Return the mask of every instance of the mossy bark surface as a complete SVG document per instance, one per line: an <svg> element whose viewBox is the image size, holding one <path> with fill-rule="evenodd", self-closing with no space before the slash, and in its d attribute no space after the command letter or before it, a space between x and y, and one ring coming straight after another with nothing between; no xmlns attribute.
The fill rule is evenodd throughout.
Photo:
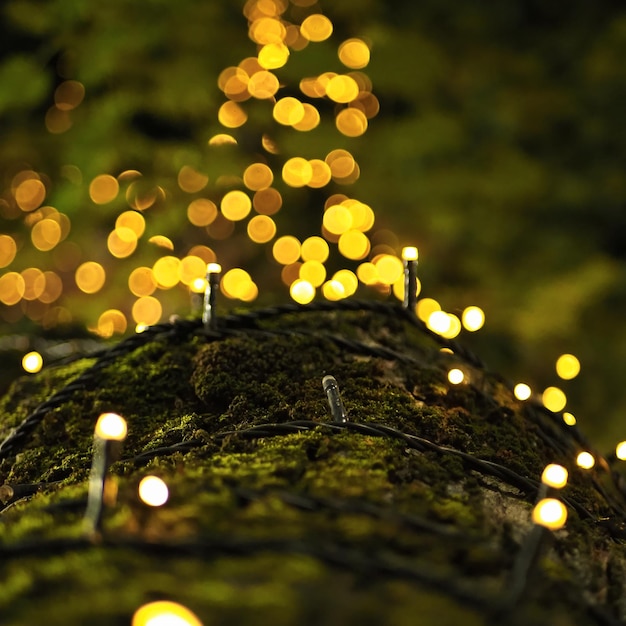
<svg viewBox="0 0 626 626"><path fill-rule="evenodd" d="M389 313L366 311L293 312L230 327L227 318L216 333L159 333L98 370L96 378L49 411L19 447L0 461L0 482L11 486L0 505L0 606L3 624L128 624L138 606L155 599L171 599L190 607L206 624L454 625L522 624L587 626L616 623L626 619L624 546L620 534L624 498L617 479L602 459L590 473L577 469L573 460L585 441L556 415L516 400L504 381L441 347L429 334L390 307ZM544 465L555 461L570 469L570 482L560 495L569 506L567 526L549 536L516 606L502 607L513 568L532 528L530 516ZM124 415L129 428L121 458L110 468L119 488L116 502L106 510L101 537L85 534L84 515L96 417L106 411ZM0 437L7 437L41 402L91 368L97 360L84 359L17 381L0 405ZM137 499L137 483L148 473L162 477L171 489L167 505L150 509ZM337 379L350 422L333 426L320 380L329 373ZM456 365L466 373L466 382L452 386L445 374ZM386 433L367 426L390 427Z"/></svg>

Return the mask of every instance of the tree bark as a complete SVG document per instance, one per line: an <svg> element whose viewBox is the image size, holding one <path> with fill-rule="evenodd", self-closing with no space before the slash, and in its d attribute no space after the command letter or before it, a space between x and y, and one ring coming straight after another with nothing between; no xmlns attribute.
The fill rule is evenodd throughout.
<svg viewBox="0 0 626 626"><path fill-rule="evenodd" d="M625 621L623 527L626 505L619 476L577 430L533 401L518 402L505 380L488 372L476 357L458 345L433 335L401 307L383 303L342 302L335 305L289 306L221 317L215 330L205 330L198 320L179 320L151 328L95 355L17 381L0 405L0 553L3 583L0 589L2 624L128 624L136 609L153 600L167 599L186 605L206 624L371 624L400 625L489 624L585 625L619 624ZM96 532L84 519L97 416L108 411L124 416L129 429L120 458L109 469L119 493L105 506L101 529ZM530 515L539 492L542 469L549 463L560 463L570 471L568 486L554 496L565 503L569 518L564 528L553 532L534 525ZM138 480L151 473L160 476L169 485L170 499L161 507L148 507L137 497ZM347 419L331 409L321 379L334 376ZM597 463L591 471L579 470L574 460L581 449L593 452ZM463 383L451 384L446 375L453 366L464 373Z"/></svg>

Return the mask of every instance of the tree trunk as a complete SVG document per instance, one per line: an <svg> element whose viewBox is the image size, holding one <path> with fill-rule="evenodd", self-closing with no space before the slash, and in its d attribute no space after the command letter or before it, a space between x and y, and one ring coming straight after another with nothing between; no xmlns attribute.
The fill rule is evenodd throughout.
<svg viewBox="0 0 626 626"><path fill-rule="evenodd" d="M216 330L205 330L198 320L179 320L153 327L95 355L17 381L0 405L0 485L1 624L128 624L138 607L162 598L184 604L206 625L432 625L535 624L552 626L618 624L626 619L622 525L626 507L619 478L600 455L593 470L580 470L574 462L578 451L591 449L579 432L536 403L517 401L505 381L487 372L478 360L459 345L437 338L397 305L345 302L304 307L288 306L220 318ZM128 432L120 457L109 469L119 488L104 509L101 527L85 517L96 418L104 412L117 412L127 420ZM559 463L570 470L569 484L555 496L566 504L568 519L563 530L548 531L530 521L543 469L549 463ZM150 473L165 479L171 496L164 506L149 507L136 496L139 480ZM345 421L336 395L321 386L325 376L335 377L346 416ZM446 375L453 366L464 373L463 383L451 384Z"/></svg>

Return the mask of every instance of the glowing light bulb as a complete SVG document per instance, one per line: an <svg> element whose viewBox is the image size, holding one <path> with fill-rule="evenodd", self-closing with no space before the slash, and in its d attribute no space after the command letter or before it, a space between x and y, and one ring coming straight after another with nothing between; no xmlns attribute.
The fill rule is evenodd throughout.
<svg viewBox="0 0 626 626"><path fill-rule="evenodd" d="M169 490L166 484L160 477L150 475L143 478L140 482L138 488L138 493L141 500L147 505L155 507L161 506L166 503L169 497Z"/></svg>
<svg viewBox="0 0 626 626"><path fill-rule="evenodd" d="M543 526L551 530L557 530L561 528L565 525L567 518L567 510L564 504L560 501L554 498L544 498L537 503L533 510L532 519L535 524Z"/></svg>
<svg viewBox="0 0 626 626"><path fill-rule="evenodd" d="M565 407L567 400L565 393L557 387L550 386L545 389L542 395L542 401L545 407L550 411L557 413L561 411Z"/></svg>
<svg viewBox="0 0 626 626"><path fill-rule="evenodd" d="M127 432L127 424L124 418L115 413L103 413L98 418L95 429L95 434L102 439L118 441L122 441L126 438Z"/></svg>
<svg viewBox="0 0 626 626"><path fill-rule="evenodd" d="M626 441L623 441L617 444L615 453L616 457L620 460L626 460Z"/></svg>
<svg viewBox="0 0 626 626"><path fill-rule="evenodd" d="M576 377L580 371L580 363L577 357L571 354L563 354L556 360L556 371L559 377L565 380L570 380Z"/></svg>
<svg viewBox="0 0 626 626"><path fill-rule="evenodd" d="M444 334L450 329L451 325L451 320L447 313L443 311L433 311L429 316L426 323L428 328L434 332L438 334Z"/></svg>
<svg viewBox="0 0 626 626"><path fill-rule="evenodd" d="M135 612L132 619L131 626L203 626L202 623L194 613L182 605L175 602L167 601L156 601L144 605Z"/></svg>
<svg viewBox="0 0 626 626"><path fill-rule="evenodd" d="M463 371L457 368L452 368L448 373L448 378L449 382L456 385L462 383L465 377Z"/></svg>
<svg viewBox="0 0 626 626"><path fill-rule="evenodd" d="M562 416L564 422L569 426L574 426L577 422L576 418L572 413L568 412L564 412Z"/></svg>
<svg viewBox="0 0 626 626"><path fill-rule="evenodd" d="M541 479L542 483L550 487L557 489L563 488L567 484L568 476L568 472L566 468L557 464L548 464L544 470Z"/></svg>
<svg viewBox="0 0 626 626"><path fill-rule="evenodd" d="M408 261L414 261L418 260L418 248L413 246L411 246L402 248L402 256L403 260Z"/></svg>
<svg viewBox="0 0 626 626"><path fill-rule="evenodd" d="M530 398L532 392L530 386L524 383L519 383L515 385L513 392L516 398L522 401L526 400Z"/></svg>
<svg viewBox="0 0 626 626"><path fill-rule="evenodd" d="M595 464L595 460L592 454L586 451L584 451L579 453L577 457L576 462L579 467L583 469L589 469L593 468Z"/></svg>
<svg viewBox="0 0 626 626"><path fill-rule="evenodd" d="M485 315L482 309L476 306L470 306L465 308L462 314L462 323L464 328L470 332L474 332L480 329L484 325L485 319Z"/></svg>
<svg viewBox="0 0 626 626"><path fill-rule="evenodd" d="M42 355L35 351L33 351L26 354L22 359L22 366L25 371L29 373L35 373L39 372L42 368L43 364L43 360Z"/></svg>
<svg viewBox="0 0 626 626"><path fill-rule="evenodd" d="M302 279L298 279L292 283L290 290L290 294L293 300L294 300L299 304L307 304L311 302L315 295L315 287L309 282Z"/></svg>

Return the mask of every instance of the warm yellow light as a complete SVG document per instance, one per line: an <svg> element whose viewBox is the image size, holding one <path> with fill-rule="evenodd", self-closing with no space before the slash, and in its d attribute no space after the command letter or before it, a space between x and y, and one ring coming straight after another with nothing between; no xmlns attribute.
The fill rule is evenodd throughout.
<svg viewBox="0 0 626 626"><path fill-rule="evenodd" d="M327 242L322 238L318 236L311 236L304 240L301 247L301 256L303 261L307 261L314 260L323 263L327 260L330 250Z"/></svg>
<svg viewBox="0 0 626 626"><path fill-rule="evenodd" d="M595 463L595 459L592 454L586 451L584 451L579 453L576 459L577 465L583 469L590 469L594 467Z"/></svg>
<svg viewBox="0 0 626 626"><path fill-rule="evenodd" d="M208 140L208 144L212 146L233 145L237 145L237 140L231 135L224 133L219 133L214 135Z"/></svg>
<svg viewBox="0 0 626 626"><path fill-rule="evenodd" d="M150 296L157 289L157 283L152 268L141 266L134 269L129 276L128 281L129 289L133 295L140 297L143 296Z"/></svg>
<svg viewBox="0 0 626 626"><path fill-rule="evenodd" d="M241 268L232 268L223 275L220 285L222 292L229 298L245 300L245 298L250 288L252 281L250 274Z"/></svg>
<svg viewBox="0 0 626 626"><path fill-rule="evenodd" d="M318 110L314 106L309 103L303 103L304 110L304 114L301 120L293 124L293 128L299 131L306 132L312 130L318 126L321 118Z"/></svg>
<svg viewBox="0 0 626 626"><path fill-rule="evenodd" d="M34 224L34 225L31 231L31 239L35 248L41 251L50 251L59 243L62 237L62 231L60 225L54 219L44 219Z"/></svg>
<svg viewBox="0 0 626 626"><path fill-rule="evenodd" d="M618 443L616 447L616 453L615 451L616 457L620 460L626 460L626 441L621 441L623 442Z"/></svg>
<svg viewBox="0 0 626 626"><path fill-rule="evenodd" d="M298 239L290 235L286 235L279 238L274 242L272 250L274 259L279 263L283 265L288 265L295 262L299 259L301 250L301 245Z"/></svg>
<svg viewBox="0 0 626 626"><path fill-rule="evenodd" d="M326 95L332 100L338 103L347 103L357 98L359 91L359 87L355 80L351 76L343 75L337 75L330 79L330 80L326 86Z"/></svg>
<svg viewBox="0 0 626 626"><path fill-rule="evenodd" d="M326 278L326 268L320 261L311 260L303 263L299 269L299 278L304 280L311 284L314 287L318 287L322 285Z"/></svg>
<svg viewBox="0 0 626 626"><path fill-rule="evenodd" d="M341 62L347 67L354 69L360 69L364 67L369 63L370 57L370 50L366 43L360 39L352 38L341 43L338 50L338 55Z"/></svg>
<svg viewBox="0 0 626 626"><path fill-rule="evenodd" d="M31 351L25 355L22 359L22 366L25 371L29 373L35 373L39 372L42 368L43 364L43 359L40 353L35 351Z"/></svg>
<svg viewBox="0 0 626 626"><path fill-rule="evenodd" d="M518 400L524 401L529 399L532 393L530 386L524 383L519 383L515 385L513 392L515 396Z"/></svg>
<svg viewBox="0 0 626 626"><path fill-rule="evenodd" d="M167 502L169 495L169 491L165 482L161 478L151 475L143 478L140 482L138 488L138 493L141 500L147 505L155 507L161 506Z"/></svg>
<svg viewBox="0 0 626 626"><path fill-rule="evenodd" d="M284 66L287 62L290 54L287 46L282 43L271 43L263 46L259 52L258 59L259 64L266 70L277 69Z"/></svg>
<svg viewBox="0 0 626 626"><path fill-rule="evenodd" d="M190 284L190 290L194 293L204 293L206 289L207 284L206 279L202 278L195 278Z"/></svg>
<svg viewBox="0 0 626 626"><path fill-rule="evenodd" d="M149 326L155 324L160 320L162 313L162 306L160 302L152 296L142 296L136 300L132 307L132 315L133 319L138 325Z"/></svg>
<svg viewBox="0 0 626 626"><path fill-rule="evenodd" d="M482 309L476 306L470 306L465 308L462 314L462 323L464 328L469 331L472 332L479 330L484 325L485 319L485 315Z"/></svg>
<svg viewBox="0 0 626 626"><path fill-rule="evenodd" d="M102 439L121 441L125 439L127 434L127 424L125 419L116 413L102 413L98 419L95 428L95 434Z"/></svg>
<svg viewBox="0 0 626 626"><path fill-rule="evenodd" d="M253 191L258 191L270 187L274 178L272 170L264 163L256 162L258 163L253 163L246 168L243 175L243 180L246 187Z"/></svg>
<svg viewBox="0 0 626 626"><path fill-rule="evenodd" d="M392 285L392 290L395 297L402 302L404 301L405 289L405 280L403 275ZM421 291L421 283L419 279L415 279L416 287L416 297Z"/></svg>
<svg viewBox="0 0 626 626"><path fill-rule="evenodd" d="M138 212L134 210L130 210L122 213L117 217L115 224L115 228L121 228L123 227L131 229L135 234L137 238L141 237L145 230L145 218Z"/></svg>
<svg viewBox="0 0 626 626"><path fill-rule="evenodd" d="M535 524L543 526L551 530L557 530L561 528L565 525L567 518L567 510L564 504L559 500L552 498L544 498L534 508L532 514L532 519Z"/></svg>
<svg viewBox="0 0 626 626"><path fill-rule="evenodd" d="M24 288L23 299L31 301L38 299L42 294L45 288L45 284L46 280L43 272L39 268L30 267L32 268L27 268L20 273L24 281Z"/></svg>
<svg viewBox="0 0 626 626"><path fill-rule="evenodd" d="M180 260L179 269L179 281L185 285L191 285L196 280L204 277L206 270L206 263L201 257L193 255L188 255Z"/></svg>
<svg viewBox="0 0 626 626"><path fill-rule="evenodd" d="M548 464L543 471L541 479L542 483L552 488L561 489L567 484L568 478L568 472L566 468L558 464Z"/></svg>
<svg viewBox="0 0 626 626"><path fill-rule="evenodd" d="M176 257L169 255L160 258L155 262L152 269L155 278L159 287L163 289L170 289L179 283L180 260Z"/></svg>
<svg viewBox="0 0 626 626"><path fill-rule="evenodd" d="M275 222L271 217L264 215L257 215L248 222L247 229L247 234L252 241L256 243L265 243L270 241L275 236L277 229Z"/></svg>
<svg viewBox="0 0 626 626"><path fill-rule="evenodd" d="M312 175L311 180L306 184L312 188L320 188L325 186L331 181L332 175L331 169L327 163L320 159L310 159L309 163L312 169Z"/></svg>
<svg viewBox="0 0 626 626"><path fill-rule="evenodd" d="M402 261L398 257L388 254L384 254L374 261L378 274L380 282L381 282L387 285L391 285L402 276L403 276L404 268Z"/></svg>
<svg viewBox="0 0 626 626"><path fill-rule="evenodd" d="M365 133L368 127L368 121L364 113L358 109L351 107L341 110L336 116L335 121L337 129L343 134L349 137L358 137Z"/></svg>
<svg viewBox="0 0 626 626"><path fill-rule="evenodd" d="M0 268L8 266L15 258L17 250L17 245L15 240L9 235L0 235Z"/></svg>
<svg viewBox="0 0 626 626"><path fill-rule="evenodd" d="M116 178L107 174L103 174L95 177L91 182L89 188L89 194L92 201L97 204L105 204L111 202L117 197L119 190L119 184Z"/></svg>
<svg viewBox="0 0 626 626"><path fill-rule="evenodd" d="M572 413L568 412L564 412L562 416L564 422L569 426L574 426L577 422L576 418Z"/></svg>
<svg viewBox="0 0 626 626"><path fill-rule="evenodd" d="M92 294L98 292L103 286L106 278L106 274L103 266L96 262L89 261L82 264L78 267L75 273L75 281L80 290L85 293Z"/></svg>
<svg viewBox="0 0 626 626"><path fill-rule="evenodd" d="M349 297L355 294L358 287L358 277L352 271L345 269L336 272L333 276L331 282L339 282L343 287L345 293L345 297Z"/></svg>
<svg viewBox="0 0 626 626"><path fill-rule="evenodd" d="M402 249L402 256L403 260L407 261L418 260L418 248L413 246L409 246Z"/></svg>
<svg viewBox="0 0 626 626"><path fill-rule="evenodd" d="M322 287L322 292L325 298L331 301L336 301L342 299L346 297L346 291L342 283L337 280L329 280L324 283Z"/></svg>
<svg viewBox="0 0 626 626"><path fill-rule="evenodd" d="M249 80L247 86L250 95L258 99L268 99L273 97L279 89L279 80L274 74L266 70L262 70L252 75Z"/></svg>
<svg viewBox="0 0 626 626"><path fill-rule="evenodd" d="M228 219L234 221L238 221L243 219L251 212L252 204L250 197L245 192L238 190L234 190L225 194L221 201L220 206L223 215Z"/></svg>
<svg viewBox="0 0 626 626"><path fill-rule="evenodd" d="M248 117L246 112L240 105L233 101L228 101L223 103L218 111L218 121L224 126L228 128L236 128L242 126L247 121Z"/></svg>
<svg viewBox="0 0 626 626"><path fill-rule="evenodd" d="M206 272L209 274L217 274L221 273L222 269L221 265L215 262L211 262L207 264Z"/></svg>
<svg viewBox="0 0 626 626"><path fill-rule="evenodd" d="M449 326L447 330L441 333L443 337L448 339L452 339L458 336L461 331L461 322L457 316L453 314L447 314L449 319Z"/></svg>
<svg viewBox="0 0 626 626"><path fill-rule="evenodd" d="M131 255L135 250L137 246L137 237L134 231L127 227L119 227L112 231L107 238L107 247L112 256L119 258L125 258Z"/></svg>
<svg viewBox="0 0 626 626"><path fill-rule="evenodd" d="M351 229L352 225L352 216L349 210L345 206L339 205L332 205L324 212L323 219L323 226L331 233L335 235L340 235Z"/></svg>
<svg viewBox="0 0 626 626"><path fill-rule="evenodd" d="M158 247L173 251L174 249L174 245L171 239L163 235L153 235L148 239L148 243L150 243Z"/></svg>
<svg viewBox="0 0 626 626"><path fill-rule="evenodd" d="M202 190L209 183L209 177L205 174L199 172L194 168L185 164L179 171L178 176L178 186L184 191L188 193L196 193Z"/></svg>
<svg viewBox="0 0 626 626"><path fill-rule="evenodd" d="M135 612L132 619L131 626L203 626L199 618L192 612L184 606L174 602L168 601L156 601L144 605Z"/></svg>
<svg viewBox="0 0 626 626"><path fill-rule="evenodd" d="M326 40L331 36L333 29L332 21L322 14L313 14L304 19L300 27L300 31L303 37L312 42L320 42Z"/></svg>
<svg viewBox="0 0 626 626"><path fill-rule="evenodd" d="M299 279L294 281L290 287L290 295L294 301L300 304L307 304L311 302L315 296L315 287L306 280Z"/></svg>
<svg viewBox="0 0 626 626"><path fill-rule="evenodd" d="M429 329L438 334L442 335L450 329L451 325L451 319L447 313L440 310L438 310L431 313L428 318L426 324Z"/></svg>
<svg viewBox="0 0 626 626"><path fill-rule="evenodd" d="M567 400L565 393L560 389L556 387L547 387L542 394L542 402L547 409L553 412L560 412L565 407Z"/></svg>
<svg viewBox="0 0 626 626"><path fill-rule="evenodd" d="M369 239L365 234L358 230L350 230L341 234L338 243L338 248L341 255L348 259L355 260L360 260L366 257L369 252L371 247Z"/></svg>
<svg viewBox="0 0 626 626"><path fill-rule="evenodd" d="M285 183L292 187L301 187L305 186L311 181L313 174L313 169L309 161L301 157L292 157L285 162L282 169L282 177Z"/></svg>
<svg viewBox="0 0 626 626"><path fill-rule="evenodd" d="M273 117L278 123L289 126L292 126L302 121L305 115L305 109L302 102L294 97L289 96L279 99L273 107Z"/></svg>
<svg viewBox="0 0 626 626"><path fill-rule="evenodd" d="M556 360L556 371L559 377L565 380L569 380L574 378L580 373L580 363L577 357L571 354L563 354Z"/></svg>
<svg viewBox="0 0 626 626"><path fill-rule="evenodd" d="M22 298L25 291L25 282L23 276L16 272L8 272L0 277L0 301L5 304L10 305L16 305Z"/></svg>
<svg viewBox="0 0 626 626"><path fill-rule="evenodd" d="M120 311L116 309L110 309L100 314L97 324L97 333L101 336L106 338L110 337L114 334L123 334L127 328L127 321L125 315Z"/></svg>
<svg viewBox="0 0 626 626"><path fill-rule="evenodd" d="M435 299L429 298L423 298L418 301L416 307L416 314L419 319L426 323L433 312L441 310L441 306Z"/></svg>
<svg viewBox="0 0 626 626"><path fill-rule="evenodd" d="M450 383L456 385L462 383L465 377L464 372L457 368L453 368L449 370L447 377Z"/></svg>
<svg viewBox="0 0 626 626"><path fill-rule="evenodd" d="M278 212L282 205L282 197L279 191L271 187L269 188L256 191L253 197L253 206L257 213L267 215L272 215Z"/></svg>
<svg viewBox="0 0 626 626"><path fill-rule="evenodd" d="M374 285L380 283L377 270L376 265L370 262L362 262L357 268L356 274L359 280L366 285Z"/></svg>

